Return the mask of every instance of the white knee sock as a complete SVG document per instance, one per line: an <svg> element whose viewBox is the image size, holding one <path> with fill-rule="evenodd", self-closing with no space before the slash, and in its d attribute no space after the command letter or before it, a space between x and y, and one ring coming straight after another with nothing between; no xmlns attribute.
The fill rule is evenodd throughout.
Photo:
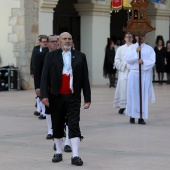
<svg viewBox="0 0 170 170"><path fill-rule="evenodd" d="M38 97L36 98L37 108L37 112L40 112L41 111L40 102L40 98Z"/></svg>
<svg viewBox="0 0 170 170"><path fill-rule="evenodd" d="M71 138L72 150L73 157L79 156L78 155L78 151L80 142L80 138L78 137L74 137L76 138Z"/></svg>
<svg viewBox="0 0 170 170"><path fill-rule="evenodd" d="M40 104L42 112L41 114L44 116L46 116L45 111L45 106L40 100Z"/></svg>
<svg viewBox="0 0 170 170"><path fill-rule="evenodd" d="M62 154L62 138L54 138L54 140L56 147L56 154Z"/></svg>
<svg viewBox="0 0 170 170"><path fill-rule="evenodd" d="M46 122L48 130L48 134L52 134L51 135L53 134L52 129L51 115L50 114L46 114Z"/></svg>
<svg viewBox="0 0 170 170"><path fill-rule="evenodd" d="M71 143L71 142L69 138L69 130L67 124L66 126L66 136L65 145L69 145L70 147Z"/></svg>

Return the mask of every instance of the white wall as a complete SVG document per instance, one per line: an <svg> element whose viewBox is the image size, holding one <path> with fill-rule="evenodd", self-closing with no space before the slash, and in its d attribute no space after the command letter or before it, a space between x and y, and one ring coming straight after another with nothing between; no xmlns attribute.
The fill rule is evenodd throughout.
<svg viewBox="0 0 170 170"><path fill-rule="evenodd" d="M89 75L90 83L92 80L92 54L93 56L92 51L93 51L92 48L92 25L93 19L92 21L92 16L81 16L81 52L85 53L86 54L87 64L88 62Z"/></svg>
<svg viewBox="0 0 170 170"><path fill-rule="evenodd" d="M110 31L110 17L106 16L81 16L81 51L85 53L86 55L88 64L90 81L92 85L106 85L108 82L108 80L103 77L103 69L104 55L104 51L107 41L107 37L109 37Z"/></svg>
<svg viewBox="0 0 170 170"><path fill-rule="evenodd" d="M166 44L167 39L168 41L169 39L169 24L170 24L169 20L165 19L155 19L157 20L153 19L155 20L151 20L152 26L157 28L156 29L156 30L151 32L146 35L146 42L153 47L155 46L155 42L157 35L162 35L164 38Z"/></svg>
<svg viewBox="0 0 170 170"><path fill-rule="evenodd" d="M93 27L92 31L93 39L92 38L93 42L92 44L93 50L93 56L92 60L93 64L92 71L93 74L92 81L93 79L92 84L95 85L104 85L108 84L109 80L104 78L103 75L103 66L105 54L105 47L107 43L107 38L110 37L110 17L106 16L93 16Z"/></svg>
<svg viewBox="0 0 170 170"><path fill-rule="evenodd" d="M13 49L13 44L8 42L8 33L12 33L12 26L9 26L9 17L11 17L11 12L12 8L19 8L20 6L20 0L1 0L0 11L1 11L0 18L0 23L1 21L0 28L0 53L1 61L0 66L5 66L12 63L15 65L16 65L16 59L14 58Z"/></svg>
<svg viewBox="0 0 170 170"><path fill-rule="evenodd" d="M162 35L164 38L165 44L165 46L168 39L169 41L169 28L170 24L169 20L166 19L168 18L163 18L161 19L153 19L151 20L152 26L156 28L156 30L151 32L146 35L146 39L145 43L146 42L151 46L154 48L155 47L155 43L157 35ZM155 72L155 78L156 82L158 80L158 76L156 72L156 69ZM164 75L164 80L167 80L167 78L165 74Z"/></svg>
<svg viewBox="0 0 170 170"><path fill-rule="evenodd" d="M39 35L43 34L44 35L52 35L53 33L53 14L54 13L50 12L39 11Z"/></svg>

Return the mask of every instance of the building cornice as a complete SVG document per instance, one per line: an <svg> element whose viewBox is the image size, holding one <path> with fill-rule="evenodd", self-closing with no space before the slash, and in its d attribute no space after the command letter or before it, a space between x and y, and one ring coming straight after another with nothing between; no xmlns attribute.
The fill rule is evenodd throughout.
<svg viewBox="0 0 170 170"><path fill-rule="evenodd" d="M58 3L59 0L41 0L40 3L40 11L42 12L46 12L53 13L54 11L54 9Z"/></svg>
<svg viewBox="0 0 170 170"><path fill-rule="evenodd" d="M75 7L78 12L79 12L80 16L86 15L85 16L89 15L102 16L110 16L110 6L108 4L92 3L80 3L78 4L74 4Z"/></svg>
<svg viewBox="0 0 170 170"><path fill-rule="evenodd" d="M168 19L169 20L170 13L170 9L150 9L150 11L149 9L147 13L149 17L152 16L150 17L161 18Z"/></svg>

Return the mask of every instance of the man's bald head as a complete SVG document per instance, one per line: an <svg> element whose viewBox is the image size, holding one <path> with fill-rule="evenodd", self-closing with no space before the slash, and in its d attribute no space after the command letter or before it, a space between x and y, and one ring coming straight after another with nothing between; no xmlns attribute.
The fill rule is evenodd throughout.
<svg viewBox="0 0 170 170"><path fill-rule="evenodd" d="M60 46L63 51L69 51L71 49L72 43L72 38L71 34L67 32L64 32L60 34L59 41Z"/></svg>
<svg viewBox="0 0 170 170"><path fill-rule="evenodd" d="M64 36L71 37L72 39L72 35L68 32L64 32L62 33L61 33L59 37L60 37L60 39L64 37Z"/></svg>

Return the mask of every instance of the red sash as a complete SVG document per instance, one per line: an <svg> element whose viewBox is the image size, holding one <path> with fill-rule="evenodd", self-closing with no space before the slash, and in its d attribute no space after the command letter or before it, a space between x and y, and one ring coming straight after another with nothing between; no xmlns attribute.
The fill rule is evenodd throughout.
<svg viewBox="0 0 170 170"><path fill-rule="evenodd" d="M70 75L63 74L62 77L61 88L60 86L59 94L71 94L72 92L70 88Z"/></svg>

